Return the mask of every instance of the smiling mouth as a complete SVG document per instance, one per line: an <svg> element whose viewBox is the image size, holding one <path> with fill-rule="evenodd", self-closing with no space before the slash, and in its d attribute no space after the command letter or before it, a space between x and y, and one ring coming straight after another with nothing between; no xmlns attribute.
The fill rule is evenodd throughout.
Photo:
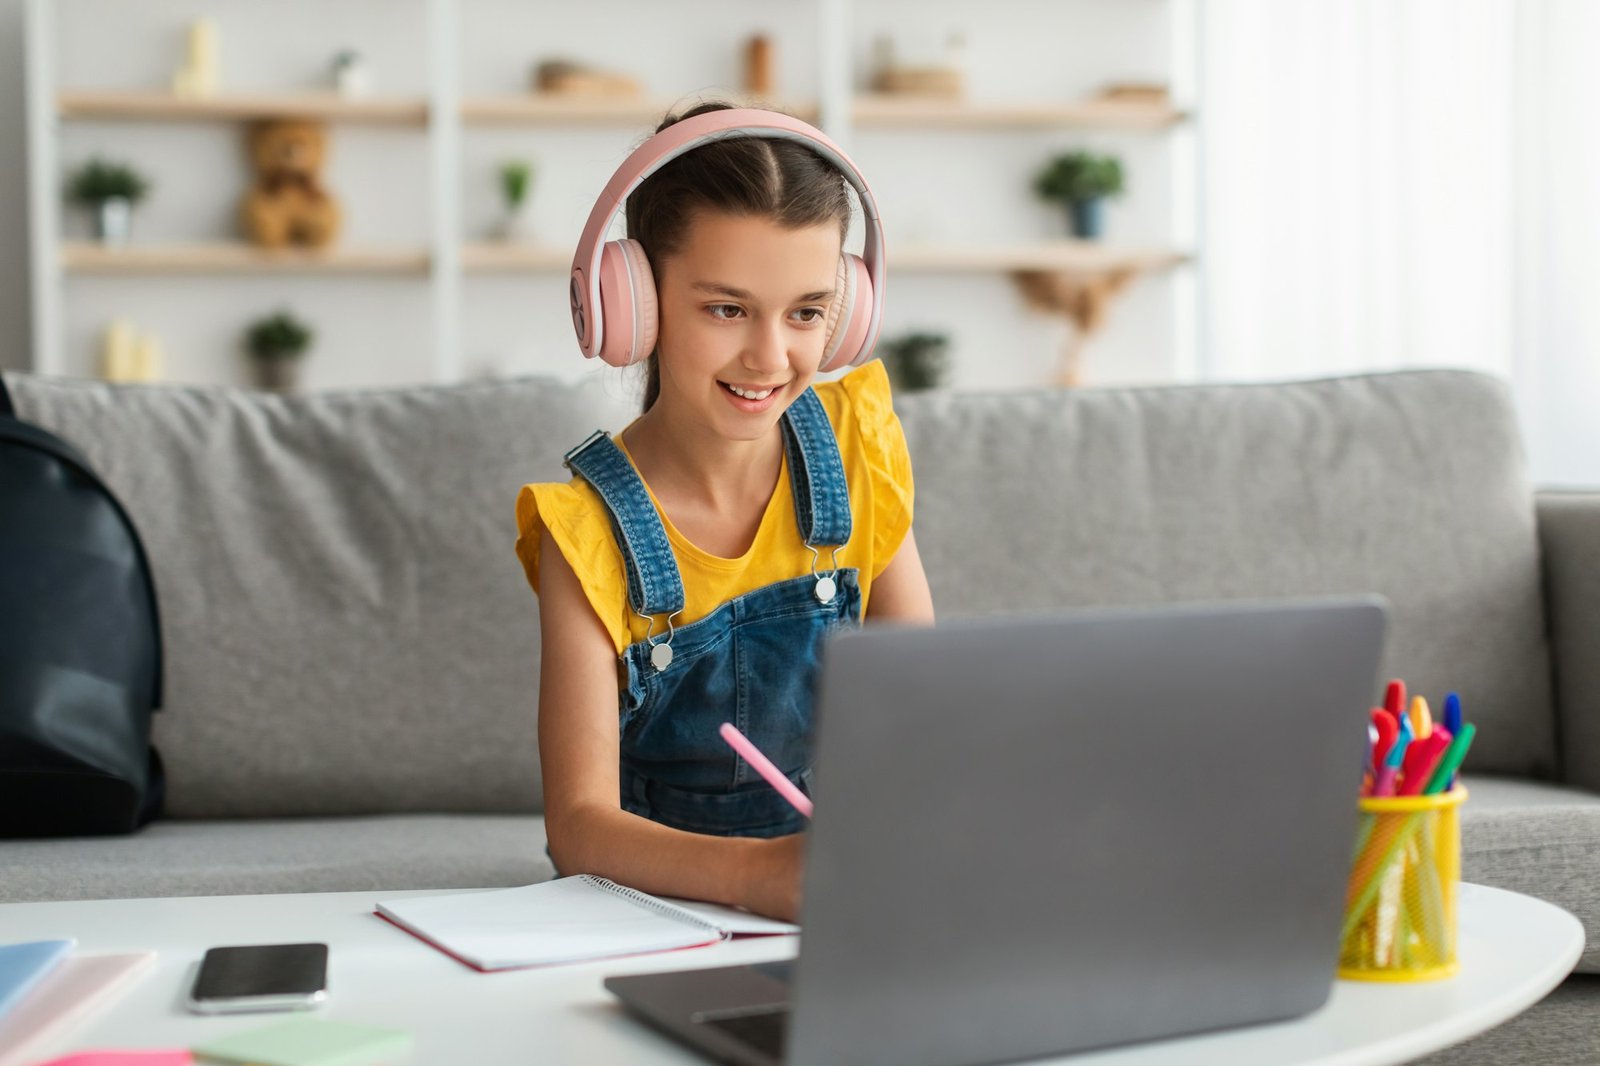
<svg viewBox="0 0 1600 1066"><path fill-rule="evenodd" d="M766 398L778 388L778 386L770 386L758 389L747 389L724 382L719 381L719 385L735 395L748 400L758 401Z"/></svg>

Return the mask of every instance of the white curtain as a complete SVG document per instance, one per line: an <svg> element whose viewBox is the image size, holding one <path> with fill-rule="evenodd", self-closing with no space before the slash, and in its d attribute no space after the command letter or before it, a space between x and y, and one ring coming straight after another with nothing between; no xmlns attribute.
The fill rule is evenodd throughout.
<svg viewBox="0 0 1600 1066"><path fill-rule="evenodd" d="M1515 359L1513 370L1535 474L1544 482L1600 487L1600 64L1600 4L1590 0L1524 0L1518 5L1515 218L1517 277L1515 300Z"/></svg>
<svg viewBox="0 0 1600 1066"><path fill-rule="evenodd" d="M1600 483L1600 303L1580 296L1600 292L1600 117L1600 78L1591 59L1600 43L1600 4L1589 0L1202 0L1203 253L1206 258L1203 357L1206 376L1222 379L1280 378L1423 365L1468 367L1510 377L1518 397L1536 480Z"/></svg>

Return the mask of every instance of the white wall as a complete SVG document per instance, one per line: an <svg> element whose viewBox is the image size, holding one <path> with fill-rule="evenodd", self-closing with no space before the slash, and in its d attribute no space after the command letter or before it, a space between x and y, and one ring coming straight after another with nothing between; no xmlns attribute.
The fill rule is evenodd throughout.
<svg viewBox="0 0 1600 1066"><path fill-rule="evenodd" d="M320 340L307 374L312 387L423 380L431 374L429 286L424 279L304 278L72 278L65 282L64 356L70 373L92 373L99 332L110 318L124 314L164 338L171 378L241 382L240 330L252 316L287 304L317 324ZM270 5L237 0L58 0L60 85L75 88L150 88L164 85L182 55L184 25L200 13L219 22L225 89L298 89L318 85L331 53L351 44L368 54L380 93L417 94L429 83L423 0L280 0ZM566 5L509 0L458 0L462 94L520 92L537 60L561 54L629 72L655 97L739 84L742 42L757 30L777 39L780 95L815 97L819 46L815 4L766 0L731 6L720 0L680 0L668 6L623 0ZM890 241L1025 242L1064 233L1062 220L1030 193L1031 176L1048 154L1076 145L1122 152L1131 192L1110 210L1110 241L1164 246L1171 233L1168 141L1160 134L1011 131L858 131L848 146L878 192ZM855 0L852 48L862 71L874 36L890 28L906 59L938 50L948 30L961 29L969 40L970 95L977 99L1077 99L1110 79L1167 79L1171 0L990 1L980 11L952 0ZM60 160L68 168L98 151L133 160L153 175L156 192L135 218L137 240L206 240L230 235L233 206L247 183L242 129L224 124L72 123L64 125ZM954 335L958 386L1023 386L1048 380L1067 330L1060 321L1028 311L1012 283L1003 276L892 274L885 333L936 327ZM495 167L502 159L521 155L535 160L534 223L541 238L566 246L576 238L596 191L646 129L468 128L462 135L463 230L468 240L484 236L496 217ZM346 240L367 244L422 244L429 234L427 136L422 130L336 126L329 181L348 213ZM462 290L465 371L585 373L570 335L562 275L468 276ZM1174 375L1177 322L1171 278L1139 281L1118 307L1087 368L1093 382L1163 380ZM3 263L0 299L22 301ZM611 46L623 24L627 41L651 41L655 47ZM11 211L24 191L20 179L5 196ZM69 234L82 233L82 219L64 216Z"/></svg>
<svg viewBox="0 0 1600 1066"><path fill-rule="evenodd" d="M24 368L30 365L27 188L23 11L23 0L0 0L0 368Z"/></svg>

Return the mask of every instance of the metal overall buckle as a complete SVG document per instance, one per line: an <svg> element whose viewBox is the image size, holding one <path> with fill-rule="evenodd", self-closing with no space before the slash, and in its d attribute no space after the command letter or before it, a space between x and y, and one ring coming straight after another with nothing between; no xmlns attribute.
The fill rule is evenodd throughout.
<svg viewBox="0 0 1600 1066"><path fill-rule="evenodd" d="M837 554L841 546L833 546L830 555L830 572L825 575L818 574L819 551L816 547L808 543L806 547L810 550L812 556L811 565L811 572L816 581L814 592L816 599L823 604L830 604L834 599L838 591L835 576L838 571Z"/></svg>

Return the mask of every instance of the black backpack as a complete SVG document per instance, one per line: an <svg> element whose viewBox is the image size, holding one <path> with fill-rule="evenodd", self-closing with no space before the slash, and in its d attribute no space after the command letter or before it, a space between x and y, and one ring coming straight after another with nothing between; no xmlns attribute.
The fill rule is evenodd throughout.
<svg viewBox="0 0 1600 1066"><path fill-rule="evenodd" d="M161 703L161 640L155 588L142 543L126 511L75 448L45 430L18 420L0 379L0 838L129 833L159 814L166 790L159 757L150 743L151 716Z"/></svg>

